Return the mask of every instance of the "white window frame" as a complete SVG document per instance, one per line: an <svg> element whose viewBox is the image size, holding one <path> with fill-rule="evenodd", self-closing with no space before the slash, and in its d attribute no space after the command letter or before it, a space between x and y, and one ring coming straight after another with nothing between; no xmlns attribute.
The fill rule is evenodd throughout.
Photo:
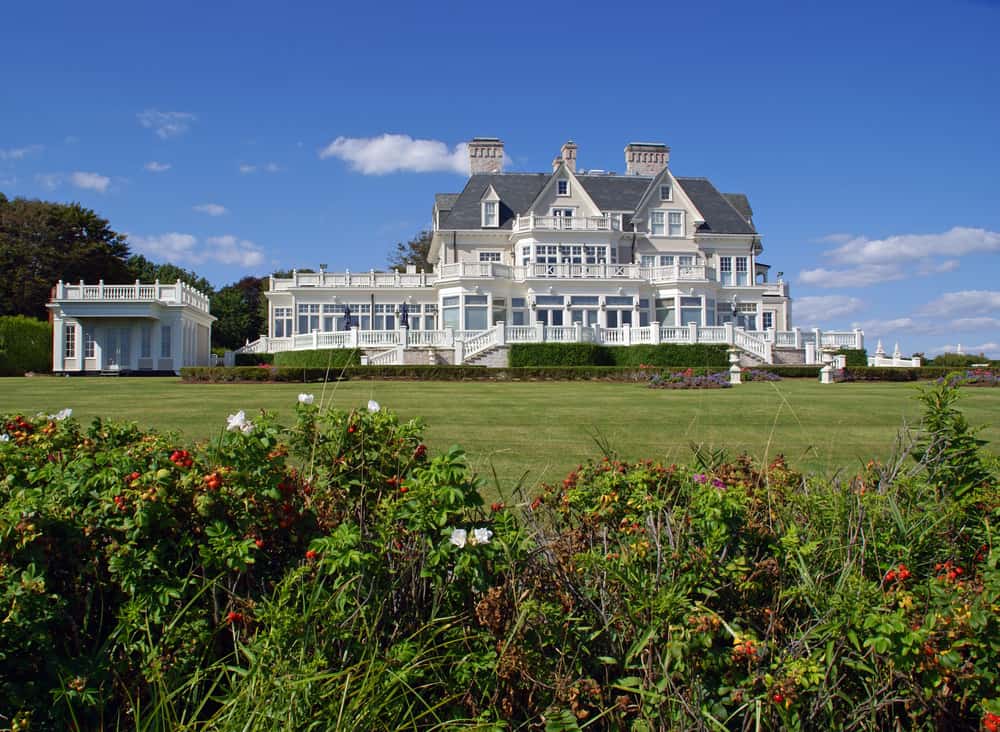
<svg viewBox="0 0 1000 732"><path fill-rule="evenodd" d="M63 357L67 359L76 358L76 334L77 329L75 324L66 324L64 327L64 342Z"/></svg>
<svg viewBox="0 0 1000 732"><path fill-rule="evenodd" d="M683 238L685 233L684 216L684 211L673 210L667 212L667 216L666 235L675 238ZM678 220L675 222L673 217L677 217ZM675 233L675 223L677 228Z"/></svg>
<svg viewBox="0 0 1000 732"><path fill-rule="evenodd" d="M761 317L762 330L771 330L774 326L774 311L769 310L765 310L761 312L762 319Z"/></svg>
<svg viewBox="0 0 1000 732"><path fill-rule="evenodd" d="M732 286L735 282L735 274L733 268L733 256L719 256L719 281L722 286Z"/></svg>
<svg viewBox="0 0 1000 732"><path fill-rule="evenodd" d="M556 195L559 197L567 197L571 196L570 181L564 178L557 180L556 191Z"/></svg>
<svg viewBox="0 0 1000 732"><path fill-rule="evenodd" d="M485 251L479 251L479 262L494 262L498 263L502 261L502 252L495 250L489 250Z"/></svg>
<svg viewBox="0 0 1000 732"><path fill-rule="evenodd" d="M482 228L499 228L499 201L482 201Z"/></svg>
<svg viewBox="0 0 1000 732"><path fill-rule="evenodd" d="M655 209L650 212L649 225L649 232L651 236L665 236L667 231L666 226L667 219L666 212L661 209Z"/></svg>
<svg viewBox="0 0 1000 732"><path fill-rule="evenodd" d="M672 185L668 184L661 184L659 188L659 193L660 201L672 201Z"/></svg>

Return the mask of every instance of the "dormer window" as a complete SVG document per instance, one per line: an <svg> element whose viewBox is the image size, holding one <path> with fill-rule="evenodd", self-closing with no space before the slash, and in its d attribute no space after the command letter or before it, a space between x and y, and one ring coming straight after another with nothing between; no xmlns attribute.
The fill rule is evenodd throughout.
<svg viewBox="0 0 1000 732"><path fill-rule="evenodd" d="M570 196L570 190L569 181L566 179L561 179L557 181L557 196Z"/></svg>
<svg viewBox="0 0 1000 732"><path fill-rule="evenodd" d="M663 184L659 186L660 201L672 201L672 186L669 184Z"/></svg>
<svg viewBox="0 0 1000 732"><path fill-rule="evenodd" d="M485 228L497 228L499 224L499 217L498 213L499 205L498 201L484 201L482 204L482 226Z"/></svg>

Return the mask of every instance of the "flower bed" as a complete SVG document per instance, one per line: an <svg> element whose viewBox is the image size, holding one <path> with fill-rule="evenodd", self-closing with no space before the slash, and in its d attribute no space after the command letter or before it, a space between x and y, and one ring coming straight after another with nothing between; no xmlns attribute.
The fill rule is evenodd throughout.
<svg viewBox="0 0 1000 732"><path fill-rule="evenodd" d="M719 372L707 374L696 374L692 368L683 371L656 373L650 377L647 386L651 388L662 389L710 389L731 388L728 372Z"/></svg>
<svg viewBox="0 0 1000 732"><path fill-rule="evenodd" d="M956 371L952 372L946 377L939 378L938 383L947 383L952 386L991 387L1000 386L1000 377L997 372L990 369L982 368L974 368L961 371Z"/></svg>
<svg viewBox="0 0 1000 732"><path fill-rule="evenodd" d="M743 381L751 382L754 381L780 381L782 377L777 374L767 370L751 368L744 368L741 373L741 377Z"/></svg>

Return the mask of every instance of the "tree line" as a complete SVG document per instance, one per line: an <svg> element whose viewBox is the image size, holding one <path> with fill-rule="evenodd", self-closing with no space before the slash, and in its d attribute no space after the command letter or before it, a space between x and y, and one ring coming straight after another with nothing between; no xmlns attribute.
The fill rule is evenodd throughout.
<svg viewBox="0 0 1000 732"><path fill-rule="evenodd" d="M21 198L9 199L0 192L0 315L22 315L42 320L48 320L46 306L56 282L100 281L118 284L134 282L171 282L180 280L209 296L211 312L217 319L212 328L212 346L218 348L235 349L267 332L267 278L248 276L217 289L207 279L193 271L168 263L156 263L139 254L132 253L125 235L115 231L108 220L77 203L63 203ZM398 243L388 257L388 266L401 268L410 263L429 270L427 259L431 232L423 231L405 244Z"/></svg>

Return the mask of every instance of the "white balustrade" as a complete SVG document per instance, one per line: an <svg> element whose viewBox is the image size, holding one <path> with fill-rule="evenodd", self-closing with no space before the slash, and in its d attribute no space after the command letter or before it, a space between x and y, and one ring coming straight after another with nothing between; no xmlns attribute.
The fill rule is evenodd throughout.
<svg viewBox="0 0 1000 732"><path fill-rule="evenodd" d="M58 283L56 300L75 301L101 301L160 302L189 305L208 313L210 306L208 297L183 282L179 281L171 284L145 284L137 283L125 285L109 285L102 282L97 285Z"/></svg>
<svg viewBox="0 0 1000 732"><path fill-rule="evenodd" d="M527 343L536 342L538 330L535 326L507 326L506 331L506 341L509 343Z"/></svg>

